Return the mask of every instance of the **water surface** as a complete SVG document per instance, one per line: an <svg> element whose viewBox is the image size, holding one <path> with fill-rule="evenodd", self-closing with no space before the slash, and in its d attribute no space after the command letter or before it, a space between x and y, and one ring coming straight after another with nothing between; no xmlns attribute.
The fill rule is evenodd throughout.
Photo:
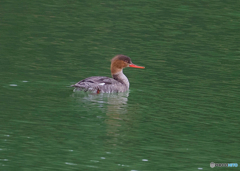
<svg viewBox="0 0 240 171"><path fill-rule="evenodd" d="M0 2L0 41L1 47L0 78L0 100L1 104L0 125L0 166L2 170L127 170L131 171L136 170L210 170L209 162L224 163L239 163L240 155L239 143L240 81L239 77L240 69L239 1L232 3L220 1L191 1L187 0L166 2L137 0L127 1L50 1L42 0L37 2L9 0ZM130 68L123 70L130 82L130 91L122 94L88 94L80 92L73 92L70 85L84 78L97 75L110 76L110 59L117 54L123 54L131 57L133 63L147 67L143 70ZM233 170L234 168L224 168L224 170Z"/></svg>

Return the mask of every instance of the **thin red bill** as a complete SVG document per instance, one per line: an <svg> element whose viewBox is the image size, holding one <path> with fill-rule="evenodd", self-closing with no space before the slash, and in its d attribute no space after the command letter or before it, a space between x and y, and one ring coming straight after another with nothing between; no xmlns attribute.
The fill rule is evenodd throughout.
<svg viewBox="0 0 240 171"><path fill-rule="evenodd" d="M134 64L130 64L129 67L137 68L144 69L146 67L136 65Z"/></svg>

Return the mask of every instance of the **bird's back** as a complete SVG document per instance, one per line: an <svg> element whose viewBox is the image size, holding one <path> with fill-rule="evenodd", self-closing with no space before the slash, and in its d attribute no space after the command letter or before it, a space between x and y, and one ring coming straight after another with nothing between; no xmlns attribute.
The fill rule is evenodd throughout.
<svg viewBox="0 0 240 171"><path fill-rule="evenodd" d="M93 92L100 93L98 92L107 93L120 92L124 92L128 90L128 87L120 82L112 78L100 76L93 76L80 81L72 86L80 90Z"/></svg>

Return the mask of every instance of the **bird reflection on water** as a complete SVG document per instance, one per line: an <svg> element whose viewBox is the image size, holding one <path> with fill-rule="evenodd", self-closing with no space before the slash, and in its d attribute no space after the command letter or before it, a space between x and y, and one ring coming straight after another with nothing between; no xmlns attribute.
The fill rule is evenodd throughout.
<svg viewBox="0 0 240 171"><path fill-rule="evenodd" d="M102 93L98 94L94 93L88 93L80 91L75 91L72 95L77 102L81 108L85 108L90 113L96 115L96 117L101 117L103 120L103 122L99 121L99 124L104 125L105 131L104 147L106 152L112 152L112 149L116 147L119 144L124 143L122 142L126 140L126 135L130 128L129 127L129 123L131 123L131 115L129 115L128 108L129 108L128 103L127 105L129 95L129 91L121 93ZM96 111L96 108L100 109L103 113L97 114L93 111Z"/></svg>
<svg viewBox="0 0 240 171"><path fill-rule="evenodd" d="M122 114L127 112L126 109L129 93L129 91L121 93L102 93L98 94L94 93L86 93L75 89L73 95L72 93L72 97L76 98L76 100L82 104L87 107L93 107L106 108L106 113L112 112L120 113Z"/></svg>

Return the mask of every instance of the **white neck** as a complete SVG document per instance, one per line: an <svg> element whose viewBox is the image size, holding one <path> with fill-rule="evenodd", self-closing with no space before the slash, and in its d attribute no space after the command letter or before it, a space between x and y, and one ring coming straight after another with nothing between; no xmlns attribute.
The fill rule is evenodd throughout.
<svg viewBox="0 0 240 171"><path fill-rule="evenodd" d="M118 81L127 86L128 89L129 87L129 82L127 77L123 74L122 69L120 72L113 74L112 75L113 79L114 79Z"/></svg>

